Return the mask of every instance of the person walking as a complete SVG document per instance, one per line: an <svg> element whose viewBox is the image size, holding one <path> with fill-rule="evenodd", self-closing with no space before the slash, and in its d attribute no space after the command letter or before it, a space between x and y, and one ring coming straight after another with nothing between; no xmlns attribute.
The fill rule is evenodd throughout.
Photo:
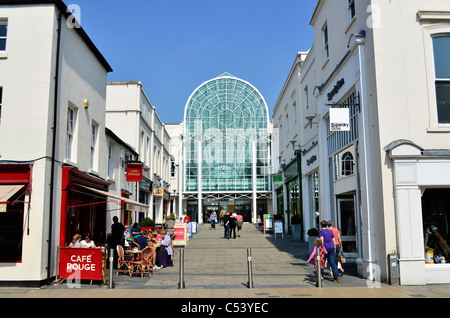
<svg viewBox="0 0 450 318"><path fill-rule="evenodd" d="M227 211L223 217L224 234L224 238L230 239L229 238L230 234L229 232L230 228L229 223L230 217L230 213L228 212Z"/></svg>
<svg viewBox="0 0 450 318"><path fill-rule="evenodd" d="M215 226L217 215L215 211L213 211L210 215L211 230L215 230Z"/></svg>
<svg viewBox="0 0 450 318"><path fill-rule="evenodd" d="M325 256L327 253L326 249L324 248L322 240L320 238L316 238L315 242L315 246L310 256L307 261L307 262L311 262L309 261L314 258L315 262L315 268L317 271L317 275L319 270L318 268L317 255L318 254L319 254L320 262L321 280L323 280L323 277L325 265ZM317 279L316 284L316 286L319 286L319 282Z"/></svg>
<svg viewBox="0 0 450 318"><path fill-rule="evenodd" d="M343 275L344 271L342 267L341 260L342 241L340 235L339 229L333 226L333 223L330 219L327 224L329 229L333 232L336 244L336 251L335 253L336 263L341 277Z"/></svg>
<svg viewBox="0 0 450 318"><path fill-rule="evenodd" d="M321 229L318 234L318 236L322 241L322 243L325 248L327 252L325 258L331 266L332 270L333 278L335 282L339 283L340 281L339 271L338 271L335 260L335 244L336 246L334 235L331 230L327 228L328 222L324 220L321 223Z"/></svg>
<svg viewBox="0 0 450 318"><path fill-rule="evenodd" d="M238 233L238 237L240 237L242 227L243 223L243 217L241 213L242 212L239 212L236 217L236 221Z"/></svg>
<svg viewBox="0 0 450 318"><path fill-rule="evenodd" d="M237 214L235 213L234 213L230 216L229 223L230 230L229 233L229 238L231 238L232 233L234 234L233 238L236 239L236 218Z"/></svg>
<svg viewBox="0 0 450 318"><path fill-rule="evenodd" d="M117 261L118 257L117 252L117 246L119 245L123 245L122 240L123 240L125 228L123 224L119 222L118 217L114 215L113 219L113 223L111 226L111 238L110 245L114 252L114 257L113 264L115 268L117 265Z"/></svg>

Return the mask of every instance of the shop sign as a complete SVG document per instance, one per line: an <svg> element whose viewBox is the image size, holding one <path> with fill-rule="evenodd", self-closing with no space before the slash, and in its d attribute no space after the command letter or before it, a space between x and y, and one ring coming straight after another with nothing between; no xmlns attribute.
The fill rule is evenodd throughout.
<svg viewBox="0 0 450 318"><path fill-rule="evenodd" d="M332 108L329 110L330 124L330 131L332 132L343 131L350 131L350 123L349 108Z"/></svg>
<svg viewBox="0 0 450 318"><path fill-rule="evenodd" d="M340 89L345 83L345 81L343 77L341 80L339 80L330 92L330 93L327 94L328 101L331 101L333 99L334 95L338 93Z"/></svg>
<svg viewBox="0 0 450 318"><path fill-rule="evenodd" d="M158 197L162 197L164 192L163 193L163 189L154 189L154 196Z"/></svg>
<svg viewBox="0 0 450 318"><path fill-rule="evenodd" d="M282 182L282 175L273 175L273 181L276 182Z"/></svg>
<svg viewBox="0 0 450 318"><path fill-rule="evenodd" d="M59 278L72 279L98 280L102 279L102 248L79 248L61 247L59 250Z"/></svg>
<svg viewBox="0 0 450 318"><path fill-rule="evenodd" d="M126 180L128 182L141 182L142 180L142 178L143 164L139 163L127 163L127 167Z"/></svg>

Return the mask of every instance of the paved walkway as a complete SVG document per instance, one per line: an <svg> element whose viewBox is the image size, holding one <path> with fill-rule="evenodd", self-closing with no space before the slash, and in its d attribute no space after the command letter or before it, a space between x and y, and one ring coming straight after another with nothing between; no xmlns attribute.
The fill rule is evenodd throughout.
<svg viewBox="0 0 450 318"><path fill-rule="evenodd" d="M351 264L345 264L345 273L340 284L333 282L326 271L322 289L315 287L315 274L313 262L307 263L308 253L308 243L293 241L290 235L274 238L273 234L264 234L256 225L244 224L242 236L235 239L223 239L223 227L217 226L215 231L209 229L209 224L199 225L198 232L190 241L184 250L185 270L184 275L185 289L178 289L179 277L180 248L175 248L174 267L158 270L152 278L136 276L130 278L127 274L114 275L114 288L109 290L109 283L105 286L82 284L75 287L64 284L54 284L35 289L25 288L0 288L0 298L163 298L181 298L186 299L201 298L315 298L429 298L450 297L450 285L402 286L392 286L380 283L376 288L368 288L366 279L355 274ZM253 288L248 288L248 275L247 248L251 248L253 277Z"/></svg>

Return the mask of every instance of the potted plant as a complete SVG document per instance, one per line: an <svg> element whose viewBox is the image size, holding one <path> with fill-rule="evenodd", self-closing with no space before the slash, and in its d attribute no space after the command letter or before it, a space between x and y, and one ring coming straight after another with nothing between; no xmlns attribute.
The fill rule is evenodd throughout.
<svg viewBox="0 0 450 318"><path fill-rule="evenodd" d="M155 226L155 222L151 219L149 217L145 217L147 218L142 219L140 223L140 227L142 228L146 228L153 227Z"/></svg>
<svg viewBox="0 0 450 318"><path fill-rule="evenodd" d="M294 241L301 241L301 233L302 229L301 222L302 221L299 215L297 214L291 217L291 225L292 233Z"/></svg>

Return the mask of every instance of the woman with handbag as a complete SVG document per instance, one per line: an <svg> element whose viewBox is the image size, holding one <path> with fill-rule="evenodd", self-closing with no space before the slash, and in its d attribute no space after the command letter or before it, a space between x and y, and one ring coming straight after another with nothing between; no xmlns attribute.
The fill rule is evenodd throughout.
<svg viewBox="0 0 450 318"><path fill-rule="evenodd" d="M327 223L329 229L333 232L336 244L336 250L335 261L339 271L341 277L342 275L343 277L344 271L342 267L342 262L343 254L342 241L340 235L339 229L333 227L333 224L331 220ZM344 261L345 263L345 259L344 257Z"/></svg>

